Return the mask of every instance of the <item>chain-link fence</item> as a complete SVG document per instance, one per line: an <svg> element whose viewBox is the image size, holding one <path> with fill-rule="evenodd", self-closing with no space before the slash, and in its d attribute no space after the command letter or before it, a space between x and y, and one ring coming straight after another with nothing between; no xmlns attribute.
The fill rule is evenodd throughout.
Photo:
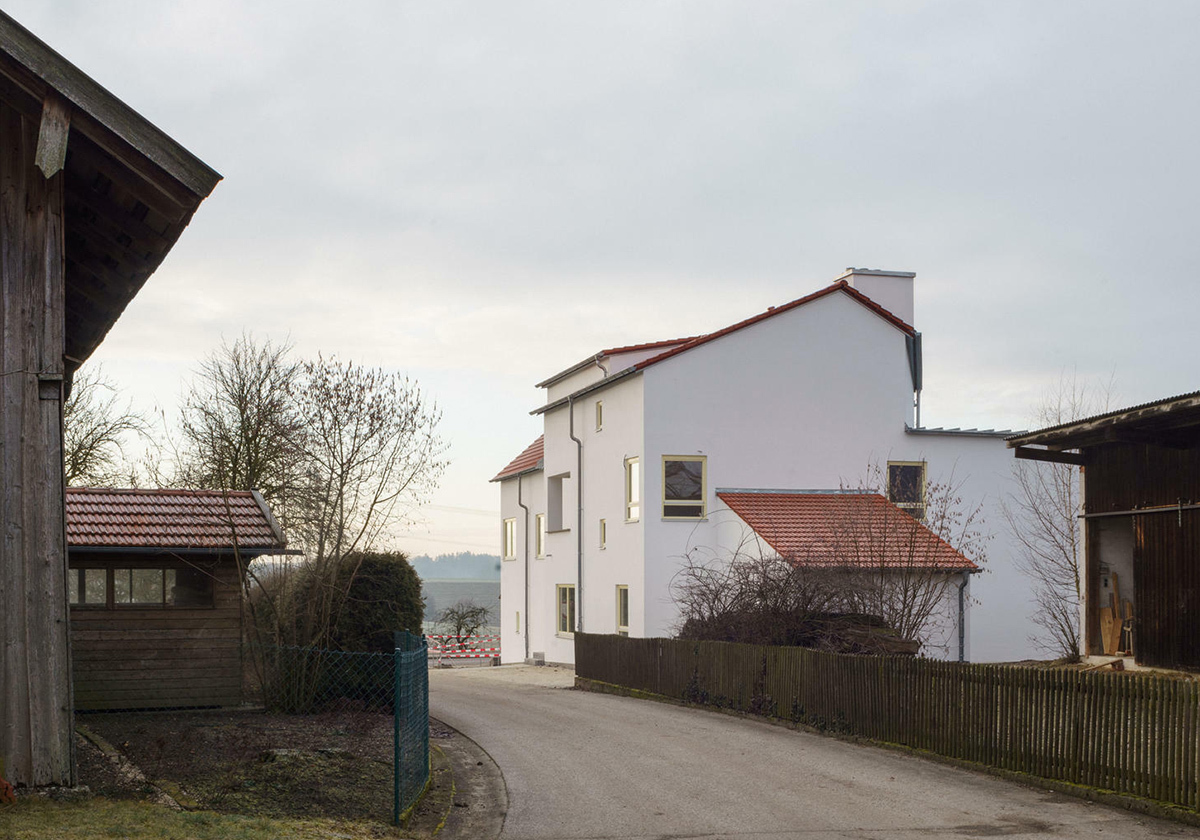
<svg viewBox="0 0 1200 840"><path fill-rule="evenodd" d="M430 780L427 645L423 637L400 631L395 633L393 651L385 653L344 652L305 647L263 647L258 652L261 658L264 699L269 709L292 714L306 714L341 708L393 713L394 761L393 822L398 824L401 814L412 806L424 792Z"/></svg>

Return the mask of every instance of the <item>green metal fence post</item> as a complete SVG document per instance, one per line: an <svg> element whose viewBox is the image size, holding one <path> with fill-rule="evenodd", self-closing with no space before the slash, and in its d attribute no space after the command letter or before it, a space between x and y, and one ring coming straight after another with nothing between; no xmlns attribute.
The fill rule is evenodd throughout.
<svg viewBox="0 0 1200 840"><path fill-rule="evenodd" d="M393 798L393 825L399 825L401 806L401 746L400 742L402 698L401 689L402 671L401 634L398 630L394 635L393 663L394 667L393 696L394 773Z"/></svg>

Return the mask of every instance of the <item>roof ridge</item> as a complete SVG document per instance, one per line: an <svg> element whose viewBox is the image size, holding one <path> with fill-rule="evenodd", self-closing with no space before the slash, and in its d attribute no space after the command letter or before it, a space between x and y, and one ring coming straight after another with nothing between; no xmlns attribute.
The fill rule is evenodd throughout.
<svg viewBox="0 0 1200 840"><path fill-rule="evenodd" d="M86 494L160 496L220 497L253 498L253 491L245 490L223 490L201 489L171 488L116 488L85 486L66 487L67 494L80 495Z"/></svg>

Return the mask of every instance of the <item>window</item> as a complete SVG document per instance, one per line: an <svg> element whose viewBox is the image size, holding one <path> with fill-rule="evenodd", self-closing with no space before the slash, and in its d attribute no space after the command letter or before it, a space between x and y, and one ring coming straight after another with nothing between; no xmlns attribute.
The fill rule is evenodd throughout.
<svg viewBox="0 0 1200 840"><path fill-rule="evenodd" d="M888 498L899 507L905 510L918 520L924 519L926 510L926 462L903 462L893 461L888 463Z"/></svg>
<svg viewBox="0 0 1200 840"><path fill-rule="evenodd" d="M503 521L503 559L508 560L516 559L516 518L508 518Z"/></svg>
<svg viewBox="0 0 1200 840"><path fill-rule="evenodd" d="M565 525L563 514L564 508L564 495L565 491L564 484L570 477L569 472L554 476L550 476L547 480L547 527L549 531L570 530Z"/></svg>
<svg viewBox="0 0 1200 840"><path fill-rule="evenodd" d="M606 520L602 518L599 521L599 548L603 550L606 546Z"/></svg>
<svg viewBox="0 0 1200 840"><path fill-rule="evenodd" d="M70 605L87 606L107 606L107 573L105 569L94 568L92 569L70 569L68 573L69 601Z"/></svg>
<svg viewBox="0 0 1200 840"><path fill-rule="evenodd" d="M558 634L570 634L574 633L576 612L575 592L576 588L574 585L557 585L557 592L558 614L557 627Z"/></svg>
<svg viewBox="0 0 1200 840"><path fill-rule="evenodd" d="M626 521L632 522L640 520L640 497L641 493L640 462L637 457L625 459Z"/></svg>
<svg viewBox="0 0 1200 840"><path fill-rule="evenodd" d="M211 575L205 570L192 567L160 568L126 568L110 569L98 568L70 569L68 573L69 604L79 607L157 607L208 608L213 606L213 584Z"/></svg>
<svg viewBox="0 0 1200 840"><path fill-rule="evenodd" d="M536 558L544 558L546 555L546 518L545 514L537 514L535 518L536 538Z"/></svg>
<svg viewBox="0 0 1200 840"><path fill-rule="evenodd" d="M521 631L521 615L519 610L515 614L515 632L520 633Z"/></svg>
<svg viewBox="0 0 1200 840"><path fill-rule="evenodd" d="M595 405L595 431L601 431L603 427L604 412L603 407L603 401L598 400Z"/></svg>
<svg viewBox="0 0 1200 840"><path fill-rule="evenodd" d="M618 585L616 588L616 629L618 635L628 636L629 614L629 594L627 585Z"/></svg>
<svg viewBox="0 0 1200 840"><path fill-rule="evenodd" d="M663 456L663 517L669 519L702 519L705 514L705 486L706 456Z"/></svg>

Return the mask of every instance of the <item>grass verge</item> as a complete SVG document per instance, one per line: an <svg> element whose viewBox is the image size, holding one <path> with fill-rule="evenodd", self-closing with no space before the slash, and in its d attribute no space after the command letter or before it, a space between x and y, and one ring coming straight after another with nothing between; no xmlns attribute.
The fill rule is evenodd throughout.
<svg viewBox="0 0 1200 840"><path fill-rule="evenodd" d="M348 838L380 838L405 836L397 830L377 822L362 822L308 818L301 820L246 817L205 812L179 812L144 802L108 800L97 798L79 802L63 803L33 798L22 798L15 805L0 806L0 839L5 840L95 840L99 838L120 838L124 840L167 840L171 838L192 838L198 840L270 840L285 837L301 840L326 840L332 836Z"/></svg>

